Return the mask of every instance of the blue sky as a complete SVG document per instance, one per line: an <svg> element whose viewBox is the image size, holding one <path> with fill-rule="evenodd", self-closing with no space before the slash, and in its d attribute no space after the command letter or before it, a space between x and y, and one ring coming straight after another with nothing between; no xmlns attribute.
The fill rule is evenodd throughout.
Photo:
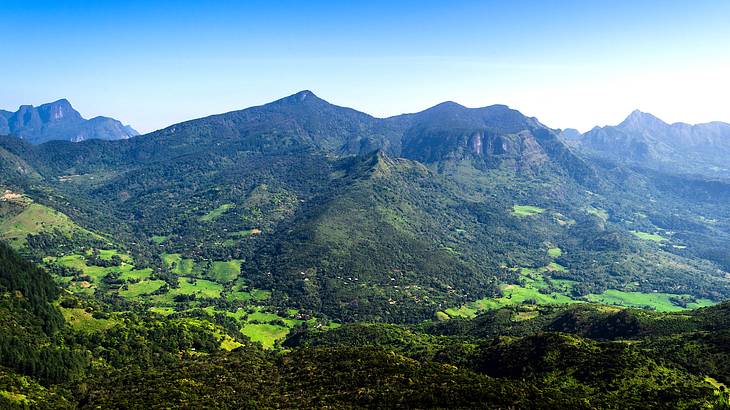
<svg viewBox="0 0 730 410"><path fill-rule="evenodd" d="M470 106L505 103L555 128L576 127L585 131L594 125L617 124L635 107L670 121L698 122L730 119L730 36L730 1L459 1L159 1L155 2L129 1L27 1L3 0L0 6L0 34L3 44L3 58L0 62L0 108L15 110L19 104L37 104L67 97L84 116L109 115L146 132L189 119L264 103L307 88L329 101L380 116L418 111L448 99Z"/></svg>

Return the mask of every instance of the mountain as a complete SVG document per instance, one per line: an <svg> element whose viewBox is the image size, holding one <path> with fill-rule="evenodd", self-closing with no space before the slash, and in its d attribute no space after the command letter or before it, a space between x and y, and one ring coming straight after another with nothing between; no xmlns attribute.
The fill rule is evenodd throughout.
<svg viewBox="0 0 730 410"><path fill-rule="evenodd" d="M612 300L635 307L641 301L664 310L712 304L730 295L730 260L723 250L730 242L730 225L724 216L728 184L650 172L584 156L562 140L558 132L504 105L470 109L449 101L418 113L381 119L324 101L308 90L264 105L184 122L138 138L117 141L51 142L35 146L13 137L0 137L9 169L25 169L6 182L11 191L24 194L42 208L12 209L10 225L43 210L47 223L13 231L12 239L38 260L72 254L85 260L89 248L107 247L127 252L136 264L155 272L140 282L160 292L138 294L133 301L151 308L179 309L204 302L175 298L182 281L217 278L216 302L252 289L256 295L268 295L265 304L280 309L300 309L315 316L344 321L367 320L407 323L456 312L524 301L561 303ZM240 264L241 281L231 285L212 271L215 263ZM124 298L125 290L105 284L99 276L82 280L106 298ZM133 279L121 279L120 285L135 288Z"/></svg>
<svg viewBox="0 0 730 410"><path fill-rule="evenodd" d="M29 105L23 105L14 113L7 111L0 111L0 134L13 134L34 144L38 144L52 140L64 140L76 142L92 139L102 139L106 140L123 139L138 135L136 131L129 126L124 125L115 119L101 116L86 120L72 107L68 100L62 99L57 101L36 107Z"/></svg>
<svg viewBox="0 0 730 410"><path fill-rule="evenodd" d="M636 110L629 115L622 123L616 126L597 127L583 135L579 142L579 147L589 154L629 164L672 172L695 173L711 176L730 177L730 168L727 163L727 157L730 152L730 124L719 122L693 125L682 123L668 124L653 115Z"/></svg>

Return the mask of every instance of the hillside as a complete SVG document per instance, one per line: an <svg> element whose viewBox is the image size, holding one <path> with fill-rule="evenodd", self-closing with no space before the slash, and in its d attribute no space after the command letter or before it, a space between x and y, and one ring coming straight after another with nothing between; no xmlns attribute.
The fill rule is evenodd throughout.
<svg viewBox="0 0 730 410"><path fill-rule="evenodd" d="M407 326L358 323L331 329L304 325L293 332L284 344L288 350L276 353L264 350L230 328L186 316L161 316L135 309L125 312L110 312L107 304L61 292L44 272L21 258L0 242L0 290L3 294L0 310L2 346L0 360L0 404L5 408L83 408L188 406L202 408L278 407L283 408L367 408L387 402L409 407L532 408L652 408L669 404L675 408L726 408L730 403L725 387L730 379L726 338L730 322L727 305L676 314L655 313L596 305L569 307L518 306L487 312L473 319L458 319Z"/></svg>

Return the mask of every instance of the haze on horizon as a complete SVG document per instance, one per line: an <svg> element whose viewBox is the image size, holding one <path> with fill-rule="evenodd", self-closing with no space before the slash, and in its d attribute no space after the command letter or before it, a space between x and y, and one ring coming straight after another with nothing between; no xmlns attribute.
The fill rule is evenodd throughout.
<svg viewBox="0 0 730 410"><path fill-rule="evenodd" d="M0 73L4 80L0 101L1 109L16 110L20 104L40 104L67 97L86 118L102 115L112 116L144 133L186 120L257 105L306 89L331 102L382 117L418 111L449 99L472 108L499 103L508 105L554 128L572 127L585 131L596 125L617 124L635 108L651 113L668 122L730 121L730 108L723 97L730 94L730 2L699 0L689 5L673 1L565 1L547 5L540 2L455 1L448 4L432 1L307 2L283 1L274 6L264 1L226 2L161 1L152 6L140 1L118 2L105 1L33 2L10 0L0 10L5 51Z"/></svg>

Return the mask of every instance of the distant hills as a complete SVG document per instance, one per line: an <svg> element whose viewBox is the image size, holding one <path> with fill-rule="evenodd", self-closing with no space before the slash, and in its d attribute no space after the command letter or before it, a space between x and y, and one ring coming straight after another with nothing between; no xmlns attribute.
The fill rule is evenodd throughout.
<svg viewBox="0 0 730 410"><path fill-rule="evenodd" d="M140 134L131 127L111 118L99 116L88 120L84 119L72 106L68 100L63 99L36 107L30 105L23 105L15 112L0 110L0 135L12 134L33 144L38 144L52 140L64 140L76 142L92 139L113 140L129 138Z"/></svg>
<svg viewBox="0 0 730 410"><path fill-rule="evenodd" d="M597 127L579 137L572 134L567 139L577 141L576 146L592 155L634 165L672 172L693 173L714 176L730 176L730 124L719 122L692 125L684 123L668 124L653 115L636 110L629 115L622 123L616 126Z"/></svg>
<svg viewBox="0 0 730 410"><path fill-rule="evenodd" d="M157 139L173 136L181 139L203 125L219 137L255 135L258 142L268 139L265 131L273 130L282 140L270 144L304 144L339 154L363 154L380 149L389 155L407 158L425 163L472 158L486 167L504 163L525 173L540 168L553 155L573 164L561 164L574 172L587 172L570 150L563 152L565 145L588 156L652 169L676 173L730 177L730 168L726 160L730 152L730 124L719 122L692 125L683 123L669 124L651 114L635 110L620 125L597 127L583 134L575 129L554 130L504 105L470 108L448 101L418 113L400 115L388 118L377 118L352 109L331 104L316 96L312 91L306 90L268 104L185 122L152 134ZM140 134L132 128L112 118L98 117L86 120L64 99L36 107L24 105L15 112L0 110L0 135L12 134L32 144L56 140L77 142L92 139L111 140L126 139ZM189 135L188 142L199 139L200 135ZM551 148L562 152L548 152Z"/></svg>

